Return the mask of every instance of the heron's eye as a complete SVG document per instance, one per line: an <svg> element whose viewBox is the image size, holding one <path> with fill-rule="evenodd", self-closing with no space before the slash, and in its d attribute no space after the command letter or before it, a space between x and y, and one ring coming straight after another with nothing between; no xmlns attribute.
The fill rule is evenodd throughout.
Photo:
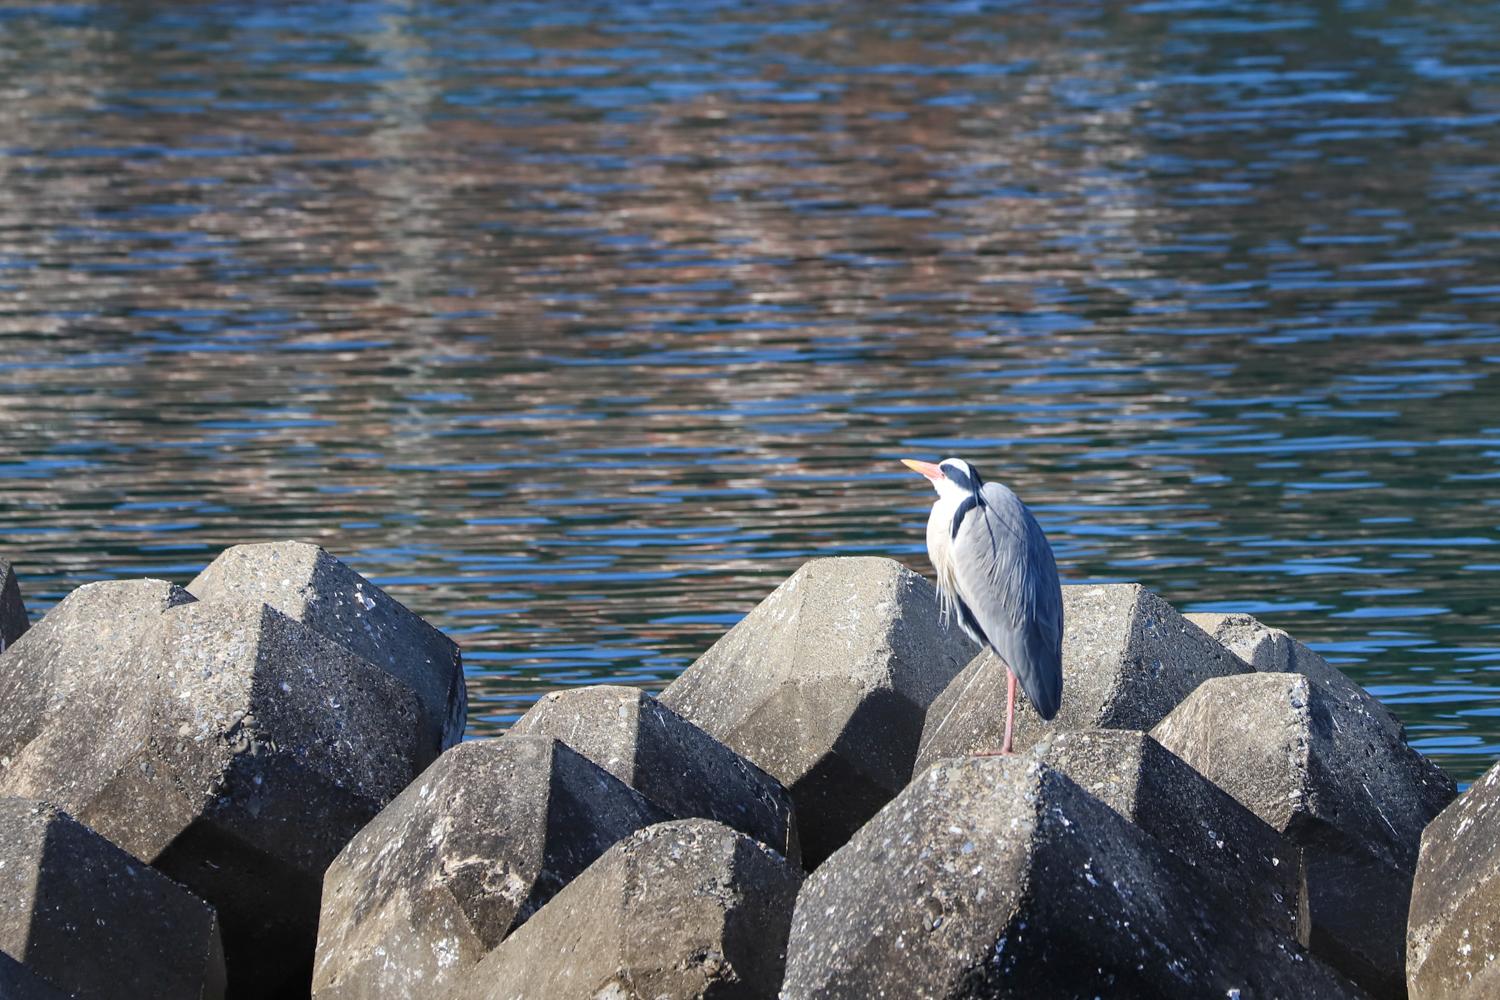
<svg viewBox="0 0 1500 1000"><path fill-rule="evenodd" d="M956 465L942 465L940 467L946 478L953 482L962 489L969 490L973 489L971 478L965 470Z"/></svg>

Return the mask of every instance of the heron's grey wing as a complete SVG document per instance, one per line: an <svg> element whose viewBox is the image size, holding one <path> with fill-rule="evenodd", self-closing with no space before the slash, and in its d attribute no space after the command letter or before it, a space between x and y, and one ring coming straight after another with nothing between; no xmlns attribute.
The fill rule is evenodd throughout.
<svg viewBox="0 0 1500 1000"><path fill-rule="evenodd" d="M1061 646L1063 619L1060 585L1053 553L1042 529L1026 506L1005 486L987 482L980 491L983 503L969 511L958 526L950 552L963 610L1016 675L1029 699L1043 719L1051 719L1059 708L1061 696Z"/></svg>

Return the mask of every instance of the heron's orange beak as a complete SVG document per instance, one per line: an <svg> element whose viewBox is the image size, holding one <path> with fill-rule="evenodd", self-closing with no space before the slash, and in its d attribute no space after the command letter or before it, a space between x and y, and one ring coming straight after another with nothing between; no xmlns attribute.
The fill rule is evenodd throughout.
<svg viewBox="0 0 1500 1000"><path fill-rule="evenodd" d="M902 463L911 469L923 475L931 481L935 481L946 478L939 465L912 459L901 459Z"/></svg>

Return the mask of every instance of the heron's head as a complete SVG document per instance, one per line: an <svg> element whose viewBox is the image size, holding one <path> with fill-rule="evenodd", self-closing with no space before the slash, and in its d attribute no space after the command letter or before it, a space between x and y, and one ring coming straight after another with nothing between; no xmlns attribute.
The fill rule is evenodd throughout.
<svg viewBox="0 0 1500 1000"><path fill-rule="evenodd" d="M968 461L958 458L947 458L936 464L909 459L902 459L903 464L926 477L933 485L940 497L960 499L978 491L982 483L979 473Z"/></svg>

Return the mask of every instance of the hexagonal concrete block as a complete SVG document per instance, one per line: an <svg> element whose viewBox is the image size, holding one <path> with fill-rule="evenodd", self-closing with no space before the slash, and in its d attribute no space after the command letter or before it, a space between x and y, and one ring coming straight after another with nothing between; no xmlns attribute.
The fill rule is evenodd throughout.
<svg viewBox="0 0 1500 1000"><path fill-rule="evenodd" d="M431 758L462 739L467 703L460 651L453 641L319 546L291 541L233 546L225 551L189 583L187 590L200 599L237 599L266 604L312 628L394 676L418 694Z"/></svg>
<svg viewBox="0 0 1500 1000"><path fill-rule="evenodd" d="M910 780L927 705L973 656L975 648L957 626L942 623L934 590L928 582L893 560L874 558L834 558L809 561L755 608L666 689L659 698L666 705L778 779L793 795L805 862L815 867Z"/></svg>
<svg viewBox="0 0 1500 1000"><path fill-rule="evenodd" d="M1316 825L1332 827L1396 867L1411 869L1416 863L1422 830L1457 794L1453 780L1407 744L1393 739L1381 721L1330 698L1304 675L1286 673L1255 673L1207 681L1153 730L1153 737L1278 830L1300 837L1302 829Z"/></svg>
<svg viewBox="0 0 1500 1000"><path fill-rule="evenodd" d="M1486 1000L1500 995L1500 871L1500 767L1498 763L1428 824L1421 838L1420 858L1411 895L1406 952L1407 983L1411 1000Z"/></svg>
<svg viewBox="0 0 1500 1000"><path fill-rule="evenodd" d="M1027 756L966 758L935 763L806 880L796 902L782 1000L866 1000L878 997L924 1000L1006 997L1149 997L1164 1000L1230 996L1356 999L1359 992L1285 936L1253 920L1235 901L1235 886L1218 886L1057 771Z"/></svg>
<svg viewBox="0 0 1500 1000"><path fill-rule="evenodd" d="M1302 674L1268 672L1218 678L1205 682L1152 731L1155 738L1300 847L1303 887L1301 934L1310 947L1378 997L1404 993L1404 936L1406 907L1423 829L1456 794L1452 779L1394 735L1378 716L1332 694Z"/></svg>
<svg viewBox="0 0 1500 1000"><path fill-rule="evenodd" d="M145 579L85 584L66 596L31 630L0 655L0 782L21 752L49 722L71 714L96 712L98 708L78 703L80 692L96 681L117 674L136 641L156 625L165 611L194 600L187 592L166 581Z"/></svg>
<svg viewBox="0 0 1500 1000"><path fill-rule="evenodd" d="M1064 632L1062 652L1064 691L1060 712L1049 724L1023 698L1018 701L1013 747L1019 750L1054 732L1100 728L1147 730L1207 678L1246 672L1249 668L1155 594L1137 584L1064 585ZM917 772L938 759L999 748L1003 739L1007 684L1005 667L988 650L976 657L931 705L922 737Z"/></svg>
<svg viewBox="0 0 1500 1000"><path fill-rule="evenodd" d="M225 970L216 914L206 903L54 807L38 801L0 797L0 948L53 986L83 1000L174 1000L211 1000L225 995Z"/></svg>
<svg viewBox="0 0 1500 1000"><path fill-rule="evenodd" d="M24 634L29 627L29 620L16 576L10 563L0 557L0 654Z"/></svg>
<svg viewBox="0 0 1500 1000"><path fill-rule="evenodd" d="M1306 676L1311 684L1322 689L1324 696L1344 704L1348 710L1370 717L1372 722L1388 730L1394 739L1405 740L1404 727L1394 715L1372 695L1315 652L1283 630L1267 626L1248 614L1218 614L1194 613L1185 616L1246 663L1259 672L1297 673Z"/></svg>
<svg viewBox="0 0 1500 1000"><path fill-rule="evenodd" d="M1235 887L1238 901L1252 919L1294 940L1297 934L1298 874L1297 849L1261 819L1146 734L1130 730L1097 730L1062 733L1035 746L1034 754L1124 817L1172 854L1218 885Z"/></svg>
<svg viewBox="0 0 1500 1000"><path fill-rule="evenodd" d="M740 830L771 847L796 864L801 860L791 796L778 781L638 688L602 685L545 694L509 731L513 735L551 735L603 768L675 817L713 819Z"/></svg>
<svg viewBox="0 0 1500 1000"><path fill-rule="evenodd" d="M352 840L327 871L312 992L320 1000L379 997L383 1000L434 998L455 986L465 972L623 836L671 817L628 786L549 736L510 736L469 742L448 750Z"/></svg>
<svg viewBox="0 0 1500 1000"><path fill-rule="evenodd" d="M740 833L713 821L694 819L654 825L632 834L610 849L484 959L453 996L467 1000L597 1000L602 997L662 1000L775 999L783 979L787 934L802 874L783 857Z"/></svg>
<svg viewBox="0 0 1500 1000"><path fill-rule="evenodd" d="M0 780L0 793L47 798L212 904L219 913L230 979L238 996L267 995L310 975L323 871L347 841L415 776L423 759L420 706L409 688L337 644L263 604L202 602L171 607L106 671L91 671L79 681L66 713L50 716Z"/></svg>

